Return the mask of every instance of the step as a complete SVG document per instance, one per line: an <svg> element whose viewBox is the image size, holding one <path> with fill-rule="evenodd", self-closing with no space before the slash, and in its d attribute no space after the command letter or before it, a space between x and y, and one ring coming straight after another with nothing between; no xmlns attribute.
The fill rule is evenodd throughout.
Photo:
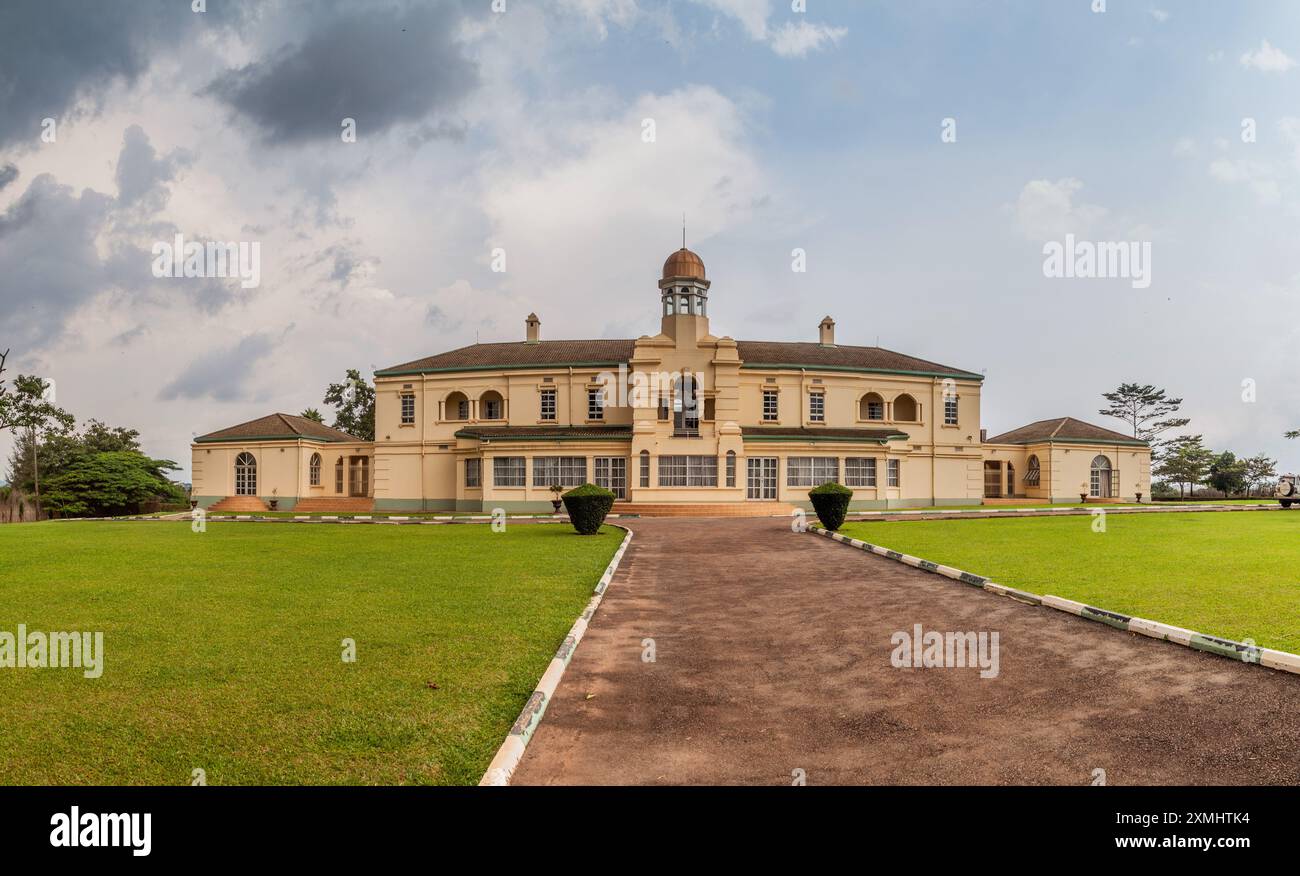
<svg viewBox="0 0 1300 876"><path fill-rule="evenodd" d="M773 502L699 503L631 503L623 502L614 504L611 514L634 515L646 517L755 517L788 516L794 512L795 508L785 503Z"/></svg>

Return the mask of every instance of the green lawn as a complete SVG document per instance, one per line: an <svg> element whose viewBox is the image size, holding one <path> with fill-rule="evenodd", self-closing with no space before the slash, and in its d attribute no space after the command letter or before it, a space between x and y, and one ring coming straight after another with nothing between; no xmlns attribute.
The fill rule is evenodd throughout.
<svg viewBox="0 0 1300 876"><path fill-rule="evenodd" d="M846 523L841 532L868 542L992 578L998 582L1040 594L1051 594L1103 608L1237 640L1252 638L1259 645L1300 653L1300 512L1193 512L1174 514L1109 514L1104 533L1092 532L1093 516Z"/></svg>
<svg viewBox="0 0 1300 876"><path fill-rule="evenodd" d="M0 668L0 784L189 784L194 768L204 768L209 784L476 783L571 625L583 609L624 533L607 527L596 537L580 538L567 526L516 524L497 534L487 525L408 527L209 523L206 533L194 534L186 522L89 522L0 525L0 631L104 631L105 668L102 677L88 680L76 669ZM343 638L356 640L357 662L341 660Z"/></svg>

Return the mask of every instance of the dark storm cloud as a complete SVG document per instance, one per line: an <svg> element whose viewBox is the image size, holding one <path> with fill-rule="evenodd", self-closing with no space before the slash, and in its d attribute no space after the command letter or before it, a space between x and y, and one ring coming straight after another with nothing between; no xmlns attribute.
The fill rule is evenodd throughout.
<svg viewBox="0 0 1300 876"><path fill-rule="evenodd" d="M459 20L459 9L451 3L405 9L350 9L326 21L296 45L286 47L280 53L221 76L206 89L257 126L262 140L279 144L340 138L342 119L355 118L360 139L399 123L418 121L433 113L455 106L478 82L476 65L464 56L452 37Z"/></svg>
<svg viewBox="0 0 1300 876"><path fill-rule="evenodd" d="M131 0L122 3L99 0L3 0L0 4L0 146L28 143L38 146L42 119L49 117L64 121L73 110L97 109L106 89L118 81L132 82L146 70L155 52L203 30L241 19L243 0L208 0L208 12L199 14L191 11L190 3L173 0Z"/></svg>
<svg viewBox="0 0 1300 876"><path fill-rule="evenodd" d="M113 206L112 197L87 189L78 194L70 186L60 185L50 174L40 174L29 187L0 217L0 312L6 335L3 344L28 349L39 346L62 332L67 317L107 283L108 269L95 248L95 239Z"/></svg>
<svg viewBox="0 0 1300 876"><path fill-rule="evenodd" d="M256 333L245 337L233 345L209 351L196 359L160 391L159 400L168 401L180 398L191 399L209 398L219 401L243 400L247 397L246 384L255 372L254 366L274 350L278 342L271 333Z"/></svg>
<svg viewBox="0 0 1300 876"><path fill-rule="evenodd" d="M0 190L2 190L15 179L17 178L19 172L17 166L11 163L0 166Z"/></svg>
<svg viewBox="0 0 1300 876"><path fill-rule="evenodd" d="M137 204L150 212L156 212L164 207L170 193L165 185L174 179L178 169L190 163L192 157L186 150L177 150L163 158L159 158L147 135L139 125L132 125L126 129L116 168L116 179L119 205L125 207Z"/></svg>

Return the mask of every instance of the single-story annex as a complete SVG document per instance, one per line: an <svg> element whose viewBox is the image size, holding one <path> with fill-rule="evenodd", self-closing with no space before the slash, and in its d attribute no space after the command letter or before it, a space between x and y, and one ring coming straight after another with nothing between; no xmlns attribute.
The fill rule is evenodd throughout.
<svg viewBox="0 0 1300 876"><path fill-rule="evenodd" d="M539 318L528 315L522 341L476 344L376 371L375 441L367 441L301 417L277 413L193 439L193 495L201 506L255 510L274 498L280 510L470 511L549 512L553 484L565 489L588 481L608 487L628 506L749 503L779 513L787 504L808 507L807 490L831 479L853 488L855 509L970 505L1005 499L1122 501L1150 494L1150 450L1145 442L1069 417L1047 419L986 439L979 424L983 375L877 347L838 345L830 316L821 321L816 342L741 341L711 333L708 312L710 284L700 257L684 247L667 257L659 283L660 331L635 339L541 340Z"/></svg>

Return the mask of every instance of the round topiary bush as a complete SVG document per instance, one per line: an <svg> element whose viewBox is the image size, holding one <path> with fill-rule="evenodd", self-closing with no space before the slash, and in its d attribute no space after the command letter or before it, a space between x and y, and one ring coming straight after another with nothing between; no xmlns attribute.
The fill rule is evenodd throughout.
<svg viewBox="0 0 1300 876"><path fill-rule="evenodd" d="M810 490L809 496L821 524L831 531L837 531L844 522L853 493L851 489L834 482L828 482Z"/></svg>
<svg viewBox="0 0 1300 876"><path fill-rule="evenodd" d="M563 494L562 498L572 523L579 535L596 534L613 505L615 498L614 492L590 483L586 483Z"/></svg>

